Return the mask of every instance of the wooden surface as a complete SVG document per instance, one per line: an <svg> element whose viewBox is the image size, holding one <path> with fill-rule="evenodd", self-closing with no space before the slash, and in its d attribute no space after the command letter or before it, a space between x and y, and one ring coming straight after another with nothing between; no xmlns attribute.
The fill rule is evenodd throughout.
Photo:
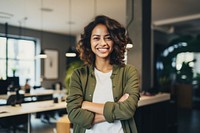
<svg viewBox="0 0 200 133"><path fill-rule="evenodd" d="M170 94L168 93L158 93L158 94L150 96L141 96L139 102L138 103L138 107L139 107L152 104L165 101L170 100Z"/></svg>
<svg viewBox="0 0 200 133"><path fill-rule="evenodd" d="M66 102L64 101L65 102L54 103L53 100L47 100L49 101L34 102L21 104L21 107L20 105L12 106L8 105L10 106L0 106L0 118L3 117L12 116L16 115L29 114L38 112L54 110L62 109L66 108Z"/></svg>
<svg viewBox="0 0 200 133"><path fill-rule="evenodd" d="M56 127L57 133L70 133L70 126L71 128L70 124L71 125L67 115L65 115L59 119L56 123Z"/></svg>

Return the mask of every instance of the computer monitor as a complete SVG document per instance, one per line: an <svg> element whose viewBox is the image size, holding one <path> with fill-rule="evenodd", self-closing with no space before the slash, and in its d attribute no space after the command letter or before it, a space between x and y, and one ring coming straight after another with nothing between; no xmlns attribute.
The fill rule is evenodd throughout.
<svg viewBox="0 0 200 133"><path fill-rule="evenodd" d="M0 80L0 94L7 94L7 89L10 84L7 80Z"/></svg>
<svg viewBox="0 0 200 133"><path fill-rule="evenodd" d="M20 87L19 82L19 77L7 77L7 81L14 87L16 88Z"/></svg>

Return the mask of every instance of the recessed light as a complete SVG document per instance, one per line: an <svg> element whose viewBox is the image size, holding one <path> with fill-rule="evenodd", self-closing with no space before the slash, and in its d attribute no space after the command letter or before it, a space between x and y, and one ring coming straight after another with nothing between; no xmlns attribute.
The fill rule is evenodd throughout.
<svg viewBox="0 0 200 133"><path fill-rule="evenodd" d="M13 14L4 12L0 12L0 18L10 19L10 18L14 16Z"/></svg>
<svg viewBox="0 0 200 133"><path fill-rule="evenodd" d="M50 8L46 8L44 7L40 9L42 10L40 11L51 12L54 10Z"/></svg>
<svg viewBox="0 0 200 133"><path fill-rule="evenodd" d="M70 25L72 25L76 23L73 21L67 21L66 23Z"/></svg>

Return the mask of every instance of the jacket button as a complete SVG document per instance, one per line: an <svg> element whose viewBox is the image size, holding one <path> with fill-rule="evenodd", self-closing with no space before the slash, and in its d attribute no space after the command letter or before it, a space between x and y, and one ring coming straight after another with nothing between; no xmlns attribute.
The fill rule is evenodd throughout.
<svg viewBox="0 0 200 133"><path fill-rule="evenodd" d="M115 99L116 102L118 99L118 97L113 98Z"/></svg>

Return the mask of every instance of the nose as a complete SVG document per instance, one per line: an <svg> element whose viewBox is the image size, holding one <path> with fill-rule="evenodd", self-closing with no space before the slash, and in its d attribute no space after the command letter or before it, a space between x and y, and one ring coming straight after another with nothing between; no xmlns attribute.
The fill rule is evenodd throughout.
<svg viewBox="0 0 200 133"><path fill-rule="evenodd" d="M105 45L108 43L105 41L106 40L102 38L100 41L100 45L104 46Z"/></svg>

